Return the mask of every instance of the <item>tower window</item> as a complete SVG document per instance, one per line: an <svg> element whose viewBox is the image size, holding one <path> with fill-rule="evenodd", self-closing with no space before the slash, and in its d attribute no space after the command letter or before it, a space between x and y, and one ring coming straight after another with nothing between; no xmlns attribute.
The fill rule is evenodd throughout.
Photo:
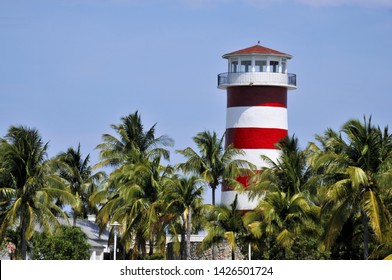
<svg viewBox="0 0 392 280"><path fill-rule="evenodd" d="M265 61L255 61L255 71L258 72L266 72L267 70L267 62Z"/></svg>
<svg viewBox="0 0 392 280"><path fill-rule="evenodd" d="M241 72L250 72L251 70L251 65L252 65L251 61L245 60L243 61L241 61Z"/></svg>
<svg viewBox="0 0 392 280"><path fill-rule="evenodd" d="M270 72L275 72L275 73L279 72L279 61L270 61Z"/></svg>
<svg viewBox="0 0 392 280"><path fill-rule="evenodd" d="M236 73L238 70L238 63L237 61L233 61L232 63L231 61L231 65L230 72Z"/></svg>

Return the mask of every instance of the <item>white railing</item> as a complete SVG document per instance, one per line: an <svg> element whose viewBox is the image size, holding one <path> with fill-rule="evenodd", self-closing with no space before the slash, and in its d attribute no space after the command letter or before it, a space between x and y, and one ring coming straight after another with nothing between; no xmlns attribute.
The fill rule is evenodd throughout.
<svg viewBox="0 0 392 280"><path fill-rule="evenodd" d="M296 74L287 74L268 72L246 72L234 73L230 72L228 73L223 73L218 75L218 88L226 89L229 86L248 86L259 85L282 86L287 87L290 89L296 89Z"/></svg>

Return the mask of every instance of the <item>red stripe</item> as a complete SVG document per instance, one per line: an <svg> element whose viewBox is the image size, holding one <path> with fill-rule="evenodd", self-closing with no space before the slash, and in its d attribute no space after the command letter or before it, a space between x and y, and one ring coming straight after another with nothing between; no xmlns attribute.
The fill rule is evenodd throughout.
<svg viewBox="0 0 392 280"><path fill-rule="evenodd" d="M246 189L248 188L250 184L249 180L251 176L247 175L245 176L241 176L237 177L236 181L240 183ZM235 189L231 187L224 183L223 182L222 188L222 192L228 191L232 191ZM260 170L256 170L256 173L260 173L262 171Z"/></svg>
<svg viewBox="0 0 392 280"><path fill-rule="evenodd" d="M235 148L242 149L276 149L275 145L278 141L287 136L288 131L284 129L266 128L226 128L226 147L231 144L233 144Z"/></svg>
<svg viewBox="0 0 392 280"><path fill-rule="evenodd" d="M241 86L239 87L231 87L227 88L227 107L252 106L265 106L282 107L287 108L287 88L282 87L264 86Z"/></svg>
<svg viewBox="0 0 392 280"><path fill-rule="evenodd" d="M237 181L242 184L245 188L247 188L249 184L248 182L249 176L239 176L241 177L237 177L236 181Z"/></svg>
<svg viewBox="0 0 392 280"><path fill-rule="evenodd" d="M247 188L249 185L248 180L250 176L239 176L241 177L237 177L236 181L242 184L244 188ZM222 192L228 191L232 191L234 189L228 186L226 185L228 184L223 184L222 187Z"/></svg>

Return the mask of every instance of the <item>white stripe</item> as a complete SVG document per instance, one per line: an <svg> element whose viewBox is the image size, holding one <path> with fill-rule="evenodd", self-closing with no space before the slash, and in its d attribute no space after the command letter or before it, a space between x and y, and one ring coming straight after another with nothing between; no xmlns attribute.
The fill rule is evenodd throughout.
<svg viewBox="0 0 392 280"><path fill-rule="evenodd" d="M258 106L254 106L250 107L231 107L227 108L226 114L226 128L237 128L246 127L265 128L269 128L288 129L287 113L287 109L280 107Z"/></svg>
<svg viewBox="0 0 392 280"><path fill-rule="evenodd" d="M251 210L255 208L258 204L261 198L257 198L252 200L249 199L248 194L247 192L227 191L223 191L221 195L221 203L225 205L230 205L234 200L236 195L238 194L237 203L238 203L237 208L239 210Z"/></svg>
<svg viewBox="0 0 392 280"><path fill-rule="evenodd" d="M279 158L280 158L281 154L281 150L273 149L242 149L244 153L243 155L239 155L234 158L248 161L253 164L258 168L256 169L260 169L263 167L271 167L270 163L264 160L261 156L266 156L274 162L276 163Z"/></svg>

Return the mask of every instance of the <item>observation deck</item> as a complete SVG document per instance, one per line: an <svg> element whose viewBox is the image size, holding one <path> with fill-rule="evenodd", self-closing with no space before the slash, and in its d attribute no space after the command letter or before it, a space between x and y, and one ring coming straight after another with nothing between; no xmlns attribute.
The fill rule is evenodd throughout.
<svg viewBox="0 0 392 280"><path fill-rule="evenodd" d="M226 72L218 75L218 89L225 89L232 86L275 86L286 87L290 90L296 89L296 75L291 73L285 73L263 72Z"/></svg>

